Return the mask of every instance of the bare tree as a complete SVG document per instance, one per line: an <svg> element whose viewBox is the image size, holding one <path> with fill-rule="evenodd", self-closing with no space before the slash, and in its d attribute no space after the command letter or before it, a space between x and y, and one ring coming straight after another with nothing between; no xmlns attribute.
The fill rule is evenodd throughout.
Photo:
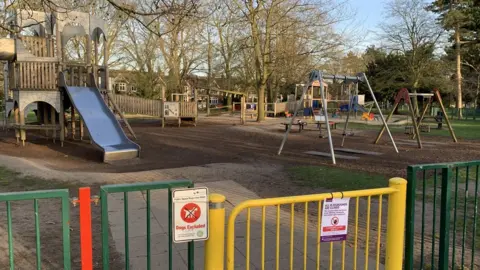
<svg viewBox="0 0 480 270"><path fill-rule="evenodd" d="M380 26L383 32L383 37L387 44L388 49L402 54L406 56L408 70L407 83L410 88L416 93L421 84L422 79L428 74L429 66L432 62L433 53L442 34L443 30L436 24L434 16L426 10L426 3L422 0L391 0L388 4L386 8L388 18L386 23ZM414 105L417 110L418 108L416 100L414 100Z"/></svg>
<svg viewBox="0 0 480 270"><path fill-rule="evenodd" d="M342 3L331 3L332 1L271 0L267 1L247 0L242 2L234 1L236 10L240 11L250 29L250 39L249 43L251 47L255 65L255 82L258 95L258 114L257 121L262 121L264 117L265 92L268 84L275 72L278 63L289 58L283 51L286 47L282 45L282 38L286 40L288 36L305 41L301 46L297 46L294 55L299 56L310 56L306 59L316 60L324 59L333 49L337 49L342 43L342 39L334 36L333 25L340 19L330 17L333 13ZM328 6L328 10L322 10L323 6ZM278 79L283 81L283 78L277 76Z"/></svg>

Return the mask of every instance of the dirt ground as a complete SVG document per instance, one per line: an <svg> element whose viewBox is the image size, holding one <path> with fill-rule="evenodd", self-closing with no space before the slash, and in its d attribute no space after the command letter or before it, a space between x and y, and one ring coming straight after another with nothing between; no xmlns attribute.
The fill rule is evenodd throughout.
<svg viewBox="0 0 480 270"><path fill-rule="evenodd" d="M101 153L89 141L67 140L63 148L49 140L44 136L30 132L27 135L27 145L24 147L16 145L13 131L0 132L0 154L25 158L53 169L62 171L121 172L130 172L191 166L197 166L214 163L278 164L283 166L298 165L326 165L333 166L329 158L306 155L304 151L314 151L329 152L328 140L319 138L318 131L304 131L300 133L296 130L292 130L281 156L276 155L284 133L279 119L271 120L264 123L249 122L244 126L239 125L238 120L229 117L221 118L203 118L197 127L187 125L180 128L170 126L162 129L159 122L150 120L142 122L135 121L131 124L137 135L137 142L141 147L141 158L137 160L117 162L113 164L105 164L101 162ZM382 156L363 156L358 160L337 160L338 167L383 174L387 176L404 176L406 167L411 164L474 160L480 158L480 143L461 140L454 144L449 137L423 137L424 149L420 150L413 144L404 144L408 137L403 134L394 134L400 152L396 154L385 133L379 145L371 144L378 131L362 130L346 138L344 148L381 152ZM333 131L334 146L339 148L342 137L340 128ZM246 182L255 180L245 178Z"/></svg>
<svg viewBox="0 0 480 270"><path fill-rule="evenodd" d="M284 170L290 166L309 165L322 165L333 166L329 158L306 155L305 151L314 151L329 152L328 140L319 138L318 131L304 131L300 133L296 130L292 130L281 156L276 155L285 131L280 123L285 119L270 119L263 123L249 122L242 127L237 119L226 117L201 118L196 128L188 124L179 128L171 125L161 129L161 123L155 120L141 121L132 121L131 124L137 136L136 142L142 147L140 159L107 164L101 163L101 152L87 141L69 139L62 148L57 140L55 144L42 134L30 132L27 135L27 145L23 147L16 144L13 131L0 132L0 154L22 158L55 170L70 172L114 172L119 173L134 172L157 169L177 169L180 176L183 166L204 166L215 163L227 163L260 168L265 168L265 172L243 177L240 173L234 180L262 197L293 195L326 191L322 189L314 190L310 188L297 186L284 174ZM362 130L346 138L344 148L380 152L381 156L356 155L361 158L357 160L337 159L337 167L380 174L390 177L405 177L407 165L414 164L476 160L480 159L480 142L461 140L454 144L449 137L439 137L423 136L424 149L420 150L413 144L405 143L409 138L403 134L394 134L398 143L399 153L395 152L386 135L377 146L372 143L378 131ZM342 137L340 128L333 131L333 140L336 147L340 146ZM94 230L99 228L99 211L93 212ZM78 255L78 238L71 246ZM95 256L100 261L100 249L96 249ZM205 177L199 170L198 178ZM33 226L29 230L33 234ZM75 209L72 214L77 214Z"/></svg>

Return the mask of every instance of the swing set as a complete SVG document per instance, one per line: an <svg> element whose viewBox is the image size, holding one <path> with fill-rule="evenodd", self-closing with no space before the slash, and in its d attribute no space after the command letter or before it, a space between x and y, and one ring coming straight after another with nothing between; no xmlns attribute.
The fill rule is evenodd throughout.
<svg viewBox="0 0 480 270"><path fill-rule="evenodd" d="M434 116L434 118L441 128L441 122L444 117L451 136L454 142L458 142L454 131L448 118L440 93L438 89L434 89L432 93L409 93L408 89L404 88L396 94L394 105L391 111L386 120L388 122L397 108L403 99L404 103L408 105L410 115L413 125L410 129L413 129L413 134L412 139L416 139L419 149L423 148L419 130L426 126L421 123L425 120L428 109L432 105L435 100L439 105L443 114L443 117ZM426 101L424 103L421 115L417 115L418 108L414 108L412 100L414 97L415 99L419 96L423 97ZM386 125L384 125L377 136L374 143L377 144L380 140L386 128Z"/></svg>
<svg viewBox="0 0 480 270"><path fill-rule="evenodd" d="M298 112L303 108L298 108L297 104L302 106L307 92L314 86L319 85L320 99L322 107L321 111L323 114L323 120L325 123L329 143L330 153L328 156L330 156L333 164L336 164L335 155L330 126L327 107L328 99L327 93L325 89L326 88L326 84L324 80L330 80L343 82L343 88L345 91L347 84L354 84L355 86L353 89L349 87L349 103L347 116L343 130L342 137L342 147L347 135L352 135L352 133L347 133L348 124L351 114L354 112L353 107L354 103L353 92L358 96L358 84L362 82L366 83L374 103L379 112L382 121L392 142L394 149L398 154L398 150L389 129L386 121L380 109L373 91L365 74L361 73L356 76L336 75L324 74L320 71L314 69L310 74L308 83L303 86L303 91L299 102L295 103L295 107L293 115L290 119L290 123L286 126L286 130L284 136L277 154L280 156Z"/></svg>

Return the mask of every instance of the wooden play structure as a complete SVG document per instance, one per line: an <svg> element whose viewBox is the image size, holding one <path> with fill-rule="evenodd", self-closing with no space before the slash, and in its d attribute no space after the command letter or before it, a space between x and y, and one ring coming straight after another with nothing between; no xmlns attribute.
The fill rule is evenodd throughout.
<svg viewBox="0 0 480 270"><path fill-rule="evenodd" d="M327 95L325 80L341 81L344 85L353 84L354 88L349 87L348 99L349 103L347 115L343 131L342 146L347 135L349 135L347 132L348 124L350 116L353 112L354 94L358 93L358 84L362 82L366 83L374 103L379 112L380 117L389 135L395 150L398 154L398 150L389 129L386 121L380 109L373 91L365 74L363 72L357 76L334 75L324 74L317 70L315 70L310 73L309 79L309 83L304 85L302 93L300 97L299 105L304 105L304 99L309 96L305 95L316 86L318 86L321 105L321 118L326 128L327 134L326 136L329 141L330 153L322 153L323 156L331 157L333 164L336 164L335 152L331 132L332 123L329 121L329 117L327 109L327 103L329 99ZM296 121L297 112L301 109L296 106L293 115L290 119L290 121L286 127L286 131L278 151L277 154L280 155L286 142L291 129ZM313 99L306 99L309 103L313 101ZM321 131L319 123L319 129Z"/></svg>
<svg viewBox="0 0 480 270"><path fill-rule="evenodd" d="M423 148L420 136L420 131L426 132L430 132L430 125L424 123L428 109L432 107L433 102L437 102L443 114L441 117L434 117L437 123L441 123L437 127L441 127L442 119L445 119L448 128L451 136L454 142L458 142L453 128L448 118L440 93L438 89L434 89L432 93L409 93L408 89L404 88L397 93L392 110L386 119L387 123L390 120L396 109L402 101L408 106L412 124L411 126L405 126L406 134L412 134L413 139L416 139L418 147ZM422 111L420 115L417 114L418 108L414 108L412 98L423 97L426 101L424 104ZM379 142L385 129L385 124L380 131L374 142L376 144Z"/></svg>
<svg viewBox="0 0 480 270"><path fill-rule="evenodd" d="M27 130L44 130L46 136L54 141L59 138L62 146L66 137L83 139L89 137L90 141L103 151L103 161L132 158L139 156L140 148L125 135L113 112L115 111L134 138L133 131L121 111L115 103L108 88L109 83L107 39L104 21L87 13L75 12L48 12L17 10L8 20L8 27L15 31L9 38L1 39L0 43L9 45L0 47L0 60L7 61L4 71L6 80L5 99L6 116L13 114L15 120L13 124L7 123L8 127L15 129L15 137L25 145ZM77 52L81 59L72 60L69 52L72 48L69 44L71 38L83 44L84 50ZM32 103L36 103L36 122L27 124L25 110ZM103 47L102 58L99 51Z"/></svg>
<svg viewBox="0 0 480 270"><path fill-rule="evenodd" d="M112 91L109 80L107 39L104 21L87 13L77 12L53 12L17 10L6 20L13 33L7 38L0 39L0 61L7 61L4 67L5 89L5 126L14 129L17 141L25 145L27 130L44 130L46 136L54 141L59 139L62 146L66 138L82 140L89 136L91 142L104 152L104 161L138 157L140 148L125 135L120 124L123 123L135 139L135 135L123 113L139 113L162 118L162 126L168 120L178 121L179 126L183 120L197 121L197 107L195 102L181 101L152 100L116 95ZM35 114L37 119L32 123L26 123L27 108L36 103ZM9 123L9 115L14 115L14 123Z"/></svg>

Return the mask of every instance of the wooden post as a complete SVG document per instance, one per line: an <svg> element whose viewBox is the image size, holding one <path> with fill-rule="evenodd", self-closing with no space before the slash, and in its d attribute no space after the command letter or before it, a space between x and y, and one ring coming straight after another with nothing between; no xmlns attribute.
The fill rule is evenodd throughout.
<svg viewBox="0 0 480 270"><path fill-rule="evenodd" d="M93 70L94 78L96 85L99 85L98 79L99 77L97 73L98 71L98 38L100 37L95 36L93 40L94 40L94 59L93 63L94 65Z"/></svg>
<svg viewBox="0 0 480 270"><path fill-rule="evenodd" d="M14 108L14 113L15 123L16 125L20 124L19 113L19 108L17 107ZM19 141L20 135L18 127L16 127L15 130L15 135L17 143L18 145Z"/></svg>
<svg viewBox="0 0 480 270"><path fill-rule="evenodd" d="M413 106L412 102L408 102L410 103L408 104L411 114L414 131L414 134L416 134L416 137L418 145L419 148L422 149L422 145L420 137L417 123L416 119L416 115L415 110Z"/></svg>
<svg viewBox="0 0 480 270"><path fill-rule="evenodd" d="M62 148L64 143L65 137L65 123L64 104L64 96L62 90L60 93L60 109L59 116L60 134L60 138L61 146Z"/></svg>
<svg viewBox="0 0 480 270"><path fill-rule="evenodd" d="M37 105L37 118L38 124L42 124L43 122L43 109L44 103L42 102L38 102Z"/></svg>
<svg viewBox="0 0 480 270"><path fill-rule="evenodd" d="M43 120L43 124L48 125L49 123L49 115L48 106L46 103L43 107L43 116L44 114ZM47 139L49 136L49 130L47 129L45 130L46 134Z"/></svg>
<svg viewBox="0 0 480 270"><path fill-rule="evenodd" d="M87 34L85 38L86 38L86 54L85 58L86 62L86 74L93 73L93 69L90 68L92 63L91 58L92 49L91 46L91 39L90 34Z"/></svg>
<svg viewBox="0 0 480 270"><path fill-rule="evenodd" d="M428 111L428 107L430 106L432 102L432 98L430 96L429 100L425 106L419 119L418 123L417 124L419 128L424 118L427 111ZM412 139L415 139L416 135L414 134Z"/></svg>
<svg viewBox="0 0 480 270"><path fill-rule="evenodd" d="M19 118L21 127L20 130L20 138L22 142L22 145L25 146L26 134L26 132L24 128L25 124L25 115L24 110L19 110Z"/></svg>
<svg viewBox="0 0 480 270"><path fill-rule="evenodd" d="M53 141L55 144L56 140L56 127L55 129L56 123L56 111L54 107L52 105L51 107L51 123L53 127L54 125L53 134Z"/></svg>
<svg viewBox="0 0 480 270"><path fill-rule="evenodd" d="M104 64L103 62L105 72L104 73L105 78L101 81L104 81L106 90L107 92L111 91L109 84L109 72L108 67L109 53L107 43L108 45L106 38L104 40Z"/></svg>
<svg viewBox="0 0 480 270"><path fill-rule="evenodd" d="M385 123L389 123L388 122L394 113L399 104L400 103L395 102L395 103L392 110L388 116L387 117L385 121ZM376 138L374 142L374 144L377 144L381 138L386 128L384 124L382 127L382 128Z"/></svg>
<svg viewBox="0 0 480 270"><path fill-rule="evenodd" d="M165 126L165 113L164 111L165 107L166 95L165 97L166 91L165 86L162 86L162 91L161 89L162 93L161 106L161 114L162 124L162 128L166 127Z"/></svg>
<svg viewBox="0 0 480 270"><path fill-rule="evenodd" d="M207 99L206 103L207 111L207 116L211 115L210 114L210 91L208 88L207 93Z"/></svg>
<svg viewBox="0 0 480 270"><path fill-rule="evenodd" d="M75 112L75 108L72 104L71 109L71 135L73 140L75 140L76 128L76 121Z"/></svg>
<svg viewBox="0 0 480 270"><path fill-rule="evenodd" d="M244 125L245 123L245 114L246 106L245 97L246 96L242 95L241 100L241 117L240 115L241 120L241 124Z"/></svg>
<svg viewBox="0 0 480 270"><path fill-rule="evenodd" d="M454 131L449 120L440 94L438 90L436 89L435 88L434 93L436 98L441 108L448 127L449 129L449 131L454 142L458 142Z"/></svg>
<svg viewBox="0 0 480 270"><path fill-rule="evenodd" d="M84 134L84 122L82 118L80 116L80 140L83 140Z"/></svg>

